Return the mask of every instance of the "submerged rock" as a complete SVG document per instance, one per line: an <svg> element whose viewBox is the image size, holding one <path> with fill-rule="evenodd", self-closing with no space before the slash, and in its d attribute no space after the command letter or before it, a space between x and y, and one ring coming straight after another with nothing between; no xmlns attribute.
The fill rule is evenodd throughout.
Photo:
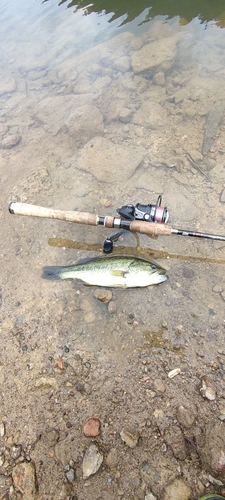
<svg viewBox="0 0 225 500"><path fill-rule="evenodd" d="M134 72L143 74L148 77L152 76L156 71L161 71L171 67L171 63L175 55L175 51L177 42L178 41L177 37L167 37L160 40L154 41L145 45L139 50L135 51L132 55L131 60L131 64Z"/></svg>
<svg viewBox="0 0 225 500"><path fill-rule="evenodd" d="M131 177L142 161L142 154L127 146L115 144L108 140L102 137L95 137L94 139L88 142L80 152L78 159L78 167L81 169L93 174L96 179L101 182L120 182L126 180Z"/></svg>

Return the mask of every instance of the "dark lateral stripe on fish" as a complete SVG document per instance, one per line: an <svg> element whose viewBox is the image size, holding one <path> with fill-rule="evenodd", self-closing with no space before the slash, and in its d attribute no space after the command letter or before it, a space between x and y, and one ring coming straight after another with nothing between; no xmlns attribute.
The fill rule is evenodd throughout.
<svg viewBox="0 0 225 500"><path fill-rule="evenodd" d="M42 278L52 280L59 280L61 279L60 274L60 272L62 268L61 266L47 266L43 268Z"/></svg>

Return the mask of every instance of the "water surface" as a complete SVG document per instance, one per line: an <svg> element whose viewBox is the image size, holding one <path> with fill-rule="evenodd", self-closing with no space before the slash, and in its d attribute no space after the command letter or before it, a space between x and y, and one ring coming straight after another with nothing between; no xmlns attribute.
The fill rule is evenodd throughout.
<svg viewBox="0 0 225 500"><path fill-rule="evenodd" d="M146 332L158 332L164 324L163 337L165 343L175 341L177 328L182 332L180 344L187 347L201 334L207 335L208 356L215 342L223 339L225 290L224 283L224 245L220 242L188 239L174 236L152 239L142 236L138 244L130 234L117 243L115 252L133 254L156 260L168 270L169 281L155 288L112 292L116 311L111 314L106 305L96 300L96 290L67 282L47 282L41 279L41 268L46 265L70 265L81 258L101 255L103 239L110 234L108 230L56 221L11 216L7 212L8 201L19 201L62 209L88 211L101 215L116 215L116 209L126 203L154 203L160 193L170 212L172 226L221 234L224 230L225 177L224 158L224 139L225 43L223 26L224 14L221 2L215 2L213 13L209 8L209 2L191 9L181 2L173 4L167 12L167 5L138 3L138 7L131 8L124 3L93 4L58 2L2 2L1 6L1 52L0 107L2 220L1 242L3 263L3 320L11 319L10 329L17 332L24 325L28 325L26 341L32 351L38 342L52 352L61 352L65 343L76 351L88 349L97 355L111 357L120 362L131 352L146 345Z"/></svg>

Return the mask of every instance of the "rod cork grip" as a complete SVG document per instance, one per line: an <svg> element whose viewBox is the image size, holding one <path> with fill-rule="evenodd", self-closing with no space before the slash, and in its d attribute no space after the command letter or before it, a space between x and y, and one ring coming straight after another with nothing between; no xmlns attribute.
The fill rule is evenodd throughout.
<svg viewBox="0 0 225 500"><path fill-rule="evenodd" d="M138 232L143 234L157 236L170 236L172 232L172 227L169 225L164 224L147 222L143 221L133 220L130 224L130 231L134 232Z"/></svg>
<svg viewBox="0 0 225 500"><path fill-rule="evenodd" d="M56 210L44 207L22 203L14 202L9 203L9 211L11 214L41 217L62 220L70 222L74 222L82 224L93 225L97 225L98 217L94 214L86 212Z"/></svg>

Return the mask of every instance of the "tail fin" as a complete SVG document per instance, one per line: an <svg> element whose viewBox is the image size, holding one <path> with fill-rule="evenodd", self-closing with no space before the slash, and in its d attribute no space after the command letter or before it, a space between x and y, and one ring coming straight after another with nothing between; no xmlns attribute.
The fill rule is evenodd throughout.
<svg viewBox="0 0 225 500"><path fill-rule="evenodd" d="M58 280L62 279L60 275L61 269L62 269L61 266L48 266L43 268L43 272L41 277L45 279L54 280Z"/></svg>

